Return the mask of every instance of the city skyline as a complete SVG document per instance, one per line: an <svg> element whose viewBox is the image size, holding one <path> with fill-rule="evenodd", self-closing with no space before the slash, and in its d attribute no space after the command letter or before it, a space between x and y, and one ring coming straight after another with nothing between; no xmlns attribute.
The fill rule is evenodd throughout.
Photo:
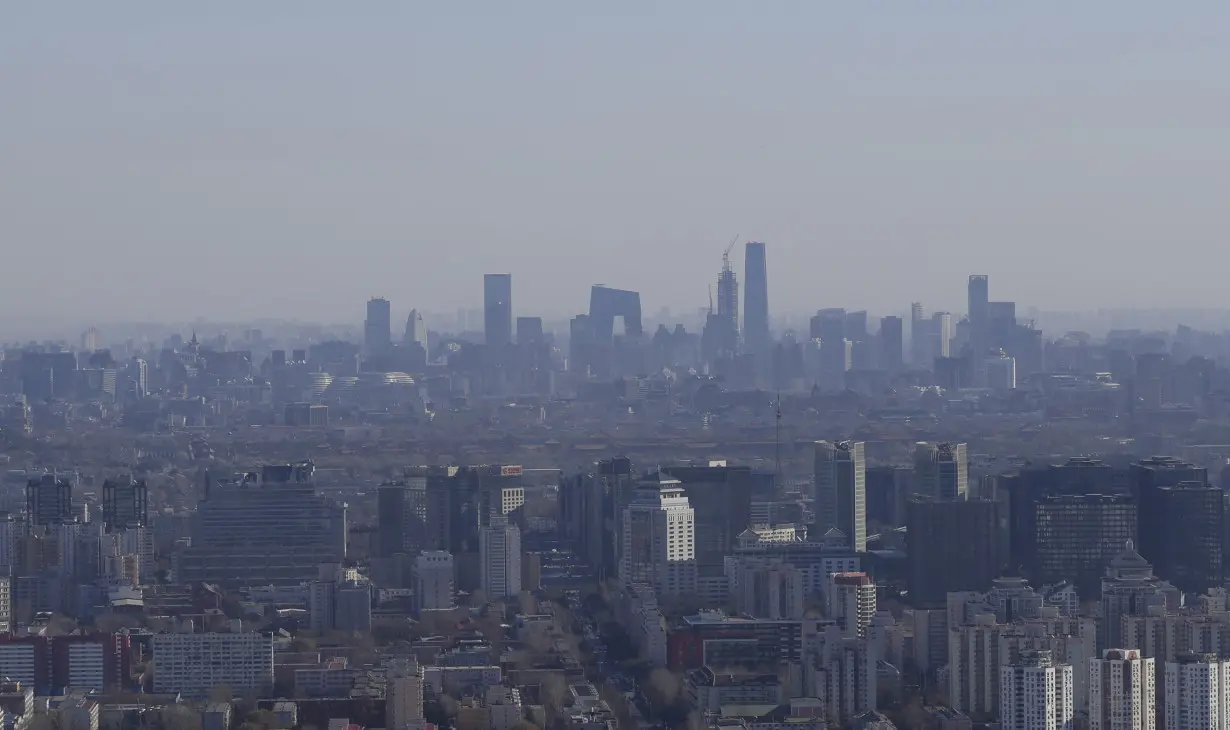
<svg viewBox="0 0 1230 730"><path fill-rule="evenodd" d="M0 290L0 319L80 320L84 313L112 320L141 319L153 310L177 319L269 316L329 321L375 292L423 309L451 310L473 302L482 273L508 270L522 283L518 307L548 316L567 314L594 283L643 292L646 310L702 308L723 247L734 233L770 245L775 312L838 306L896 312L916 298L934 309L958 311L965 270L993 276L1004 298L1059 309L1136 306L1210 307L1221 303L1215 264L1140 286L1125 285L1160 248L1177 262L1216 255L1223 218L1218 192L1230 184L1219 132L1224 114L1207 72L1225 58L1208 29L1227 24L1228 9L1209 5L1199 20L1133 1L1107 14L1092 7L1067 8L1059 25L1046 8L960 9L795 8L773 12L726 3L629 9L600 18L581 8L386 8L350 15L308 3L291 18L272 9L84 9L70 15L41 7L21 8L0 31L0 61L13 70L1 132L15 142L6 153L6 194L0 197L0 237L9 242L6 270L25 272ZM33 308L49 274L74 284Z"/></svg>

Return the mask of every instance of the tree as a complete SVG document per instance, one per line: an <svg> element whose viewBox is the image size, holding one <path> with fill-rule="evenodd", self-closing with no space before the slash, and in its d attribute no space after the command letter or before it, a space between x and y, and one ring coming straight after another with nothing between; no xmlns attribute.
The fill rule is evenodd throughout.
<svg viewBox="0 0 1230 730"><path fill-rule="evenodd" d="M163 728L178 730L201 730L202 724L201 714L191 708L184 705L171 705L162 709L159 714L159 720Z"/></svg>

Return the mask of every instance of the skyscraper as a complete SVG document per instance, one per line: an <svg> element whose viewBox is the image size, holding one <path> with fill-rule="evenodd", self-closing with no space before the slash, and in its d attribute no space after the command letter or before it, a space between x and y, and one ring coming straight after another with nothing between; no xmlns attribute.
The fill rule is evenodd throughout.
<svg viewBox="0 0 1230 730"><path fill-rule="evenodd" d="M723 259L723 266L718 278L717 301L717 315L729 324L729 331L734 332L737 340L738 326L738 284L737 277L730 265L728 254Z"/></svg>
<svg viewBox="0 0 1230 730"><path fill-rule="evenodd" d="M499 346L511 343L513 339L512 286L511 274L485 274L484 279L484 325L485 343L489 346Z"/></svg>
<svg viewBox="0 0 1230 730"><path fill-rule="evenodd" d="M1139 650L1107 649L1101 659L1091 659L1089 667L1089 730L1153 730L1156 726L1156 692L1155 659L1143 657Z"/></svg>
<svg viewBox="0 0 1230 730"><path fill-rule="evenodd" d="M108 530L117 530L148 525L148 492L145 480L138 480L129 477L116 480L103 480L103 516Z"/></svg>
<svg viewBox="0 0 1230 730"><path fill-rule="evenodd" d="M1073 666L1054 662L1052 652L1048 650L1022 651L1019 659L1002 667L1000 671L1000 727L1004 730L1066 730L1071 727L1074 713Z"/></svg>
<svg viewBox="0 0 1230 730"><path fill-rule="evenodd" d="M915 493L945 500L966 499L968 492L968 448L966 444L938 443L918 442L914 454Z"/></svg>
<svg viewBox="0 0 1230 730"><path fill-rule="evenodd" d="M989 284L987 275L970 275L968 281L968 315L970 326L970 349L976 387L983 384L983 364L989 348Z"/></svg>
<svg viewBox="0 0 1230 730"><path fill-rule="evenodd" d="M949 592L982 590L1002 573L1004 559L998 531L999 502L989 500L957 500L945 501L928 498L914 498L907 504L906 533L909 597L915 608L933 608L944 607Z"/></svg>
<svg viewBox="0 0 1230 730"><path fill-rule="evenodd" d="M521 550L520 529L515 525L509 523L505 516L493 517L488 526L481 528L480 534L481 587L488 600L495 600L518 595L521 590Z"/></svg>
<svg viewBox="0 0 1230 730"><path fill-rule="evenodd" d="M878 368L892 372L900 371L903 366L903 323L901 317L891 316L881 318L879 336Z"/></svg>
<svg viewBox="0 0 1230 730"><path fill-rule="evenodd" d="M815 445L815 490L814 499L815 521L811 539L818 541L831 529L836 528L844 534L853 550L863 552L866 548L865 459L863 442L837 442L818 441Z"/></svg>
<svg viewBox="0 0 1230 730"><path fill-rule="evenodd" d="M622 529L619 577L622 587L638 582L652 586L658 596L663 598L687 596L696 590L695 530L695 514L680 482L660 473L641 482L631 503L625 508Z"/></svg>
<svg viewBox="0 0 1230 730"><path fill-rule="evenodd" d="M926 319L923 305L919 302L913 302L911 306L911 312L910 347L912 364L917 368L931 369L934 365L934 355L932 351L931 321Z"/></svg>
<svg viewBox="0 0 1230 730"><path fill-rule="evenodd" d="M386 351L391 343L391 314L389 301L383 298L371 298L367 304L367 313L364 326L364 348L367 355L377 354Z"/></svg>
<svg viewBox="0 0 1230 730"><path fill-rule="evenodd" d="M416 343L425 347L427 343L427 330L422 315L416 309L412 309L408 315L404 333L404 343L409 344Z"/></svg>
<svg viewBox="0 0 1230 730"><path fill-rule="evenodd" d="M1230 661L1224 661L1218 654L1190 654L1176 657L1174 661L1166 662L1164 682L1165 691L1164 726L1167 730L1203 730L1207 728L1225 728L1227 724L1227 715L1230 711Z"/></svg>
<svg viewBox="0 0 1230 730"><path fill-rule="evenodd" d="M763 242L748 242L745 247L744 339L746 350L755 356L758 370L763 373L767 371L771 342L769 320L766 248Z"/></svg>

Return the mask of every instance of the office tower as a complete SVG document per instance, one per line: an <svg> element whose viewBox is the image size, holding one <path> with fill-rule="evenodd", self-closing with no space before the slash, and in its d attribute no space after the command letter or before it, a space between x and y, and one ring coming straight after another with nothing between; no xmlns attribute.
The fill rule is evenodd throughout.
<svg viewBox="0 0 1230 730"><path fill-rule="evenodd" d="M497 347L511 343L513 339L512 284L511 274L485 274L484 279L484 331L485 343L490 347Z"/></svg>
<svg viewBox="0 0 1230 730"><path fill-rule="evenodd" d="M1127 541L1123 546L1120 553L1110 560L1101 583L1101 620L1099 624L1099 647L1112 648L1124 645L1123 626L1123 616L1147 616L1152 609L1166 609L1173 598L1177 606L1179 594L1174 587L1157 579L1151 565L1136 552L1131 541Z"/></svg>
<svg viewBox="0 0 1230 730"><path fill-rule="evenodd" d="M766 249L765 243L749 242L745 246L744 319L744 332L745 350L755 356L758 372L767 373L772 342L770 333Z"/></svg>
<svg viewBox="0 0 1230 730"><path fill-rule="evenodd" d="M1184 592L1201 593L1223 584L1223 540L1225 532L1225 491L1203 482L1182 482L1176 485L1159 487L1150 492L1147 509L1139 511L1139 529L1141 544L1150 544L1152 555L1145 558L1151 561L1158 576L1170 582Z"/></svg>
<svg viewBox="0 0 1230 730"><path fill-rule="evenodd" d="M754 476L749 466L666 466L659 469L663 475L678 481L694 514L694 537L696 570L699 577L714 577L723 575L725 558L737 544L737 538L751 523L751 505Z"/></svg>
<svg viewBox="0 0 1230 730"><path fill-rule="evenodd" d="M876 613L876 585L865 572L846 572L830 574L825 595L827 610L827 617L836 621L843 635L848 638L865 637L867 629Z"/></svg>
<svg viewBox="0 0 1230 730"><path fill-rule="evenodd" d="M931 320L926 318L925 311L921 303L915 302L911 304L910 341L911 364L916 368L931 370L934 366L935 355L933 351L934 338L932 334L933 329Z"/></svg>
<svg viewBox="0 0 1230 730"><path fill-rule="evenodd" d="M417 309L412 309L407 318L403 340L404 344L416 344L427 347L427 330L422 316Z"/></svg>
<svg viewBox="0 0 1230 730"><path fill-rule="evenodd" d="M943 501L918 497L907 504L906 536L909 596L910 603L917 608L944 607L949 592L982 590L1001 573L1005 557L1001 551L998 525L999 505L996 501L982 499Z"/></svg>
<svg viewBox="0 0 1230 730"><path fill-rule="evenodd" d="M833 391L845 389L845 373L851 368L851 343L846 334L847 314L843 308L820 309L811 320L811 338L819 341L819 366L817 374L817 383L822 389Z"/></svg>
<svg viewBox="0 0 1230 730"><path fill-rule="evenodd" d="M560 524L564 535L574 546L580 556L602 578L618 575L624 510L631 501L638 480L633 470L631 461L624 456L596 462L591 470L564 480L559 492Z"/></svg>
<svg viewBox="0 0 1230 730"><path fill-rule="evenodd" d="M1139 650L1107 649L1100 659L1091 659L1089 663L1089 730L1154 730L1156 726L1156 690L1155 659L1144 657Z"/></svg>
<svg viewBox="0 0 1230 730"><path fill-rule="evenodd" d="M947 358L951 356L951 344L953 336L952 315L946 312L937 312L932 315L929 331L932 341L929 350L933 358Z"/></svg>
<svg viewBox="0 0 1230 730"><path fill-rule="evenodd" d="M433 610L446 610L454 607L454 567L452 555L445 551L429 550L421 553L415 558L414 573L414 599L416 611Z"/></svg>
<svg viewBox="0 0 1230 730"><path fill-rule="evenodd" d="M1224 730L1230 723L1230 661L1223 660L1218 654L1185 654L1165 663L1164 693L1164 727L1168 730Z"/></svg>
<svg viewBox="0 0 1230 730"><path fill-rule="evenodd" d="M1073 670L1071 665L1054 663L1050 650L1023 651L1018 659L1000 669L1000 726L1002 730L1071 730L1074 713Z"/></svg>
<svg viewBox="0 0 1230 730"><path fill-rule="evenodd" d="M516 343L523 345L540 345L545 341L544 334L543 322L541 317L516 317Z"/></svg>
<svg viewBox="0 0 1230 730"><path fill-rule="evenodd" d="M738 299L738 283L737 278L730 264L729 249L723 256L723 261L717 284L717 314L724 323L723 329L733 335L736 345L732 350L737 349L739 326Z"/></svg>
<svg viewBox="0 0 1230 730"><path fill-rule="evenodd" d="M904 366L903 333L903 322L900 317L892 316L881 317L879 336L879 368L892 372L900 371Z"/></svg>
<svg viewBox="0 0 1230 730"><path fill-rule="evenodd" d="M199 503L193 520L191 545L174 556L173 567L177 579L185 583L207 582L228 585L292 585L316 579L321 563L343 563L346 556L347 534L346 505L317 494L313 478L314 467L310 461L298 464L265 466L259 471L217 480L210 484L206 498Z"/></svg>
<svg viewBox="0 0 1230 730"><path fill-rule="evenodd" d="M103 489L103 520L108 530L118 530L148 526L148 492L145 480L137 480L130 477L113 480L104 480Z"/></svg>
<svg viewBox="0 0 1230 730"><path fill-rule="evenodd" d="M975 361L979 361L986 353L989 346L988 338L989 316L989 284L987 275L970 275L968 281L968 316L970 324L971 352L974 357Z"/></svg>
<svg viewBox="0 0 1230 730"><path fill-rule="evenodd" d="M414 555L428 547L427 536L428 505L426 476L410 476L402 481L381 485L377 492L378 513L377 536L378 553L383 557L390 557L397 554Z"/></svg>
<svg viewBox="0 0 1230 730"><path fill-rule="evenodd" d="M617 317L623 320L623 334L633 337L639 337L642 333L642 319L639 292L616 289L603 286L592 286L591 291L588 319L591 332L597 342L610 343L615 333L615 321Z"/></svg>
<svg viewBox="0 0 1230 730"><path fill-rule="evenodd" d="M732 596L736 612L757 618L775 620L802 620L805 612L806 585L802 570L782 561L736 560L732 561L731 572L735 574L732 584Z"/></svg>
<svg viewBox="0 0 1230 730"><path fill-rule="evenodd" d="M983 361L982 369L985 374L984 381L986 387L999 394L1008 394L1017 387L1016 361L1012 357L1001 351L986 356Z"/></svg>
<svg viewBox="0 0 1230 730"><path fill-rule="evenodd" d="M1017 327L1016 312L1016 303L1009 301L990 301L987 306L987 350L991 352L1002 350L1012 353L1016 340L1015 335Z"/></svg>
<svg viewBox="0 0 1230 730"><path fill-rule="evenodd" d="M364 326L364 353L369 356L386 352L391 344L391 314L389 301L383 298L371 298L367 304L367 314Z"/></svg>
<svg viewBox="0 0 1230 730"><path fill-rule="evenodd" d="M385 713L389 730L423 730L426 726L424 710L423 671L413 659L397 659L390 662L386 668Z"/></svg>
<svg viewBox="0 0 1230 730"><path fill-rule="evenodd" d="M619 577L623 587L639 582L651 586L661 599L691 596L696 588L695 513L680 482L660 473L641 481L632 501L624 511Z"/></svg>
<svg viewBox="0 0 1230 730"><path fill-rule="evenodd" d="M509 522L505 516L499 516L490 520L490 524L480 529L481 588L487 600L497 600L518 595L521 591L521 536L519 528Z"/></svg>
<svg viewBox="0 0 1230 730"><path fill-rule="evenodd" d="M862 552L866 551L866 531L865 464L864 443L847 441L835 443L819 441L815 443L814 497L815 524L811 536L811 540L821 540L829 530L836 528L843 534L854 551Z"/></svg>
<svg viewBox="0 0 1230 730"><path fill-rule="evenodd" d="M26 489L26 519L32 525L41 526L67 523L73 521L72 495L72 483L66 479L57 478L56 473L50 473L28 481Z"/></svg>
<svg viewBox="0 0 1230 730"><path fill-rule="evenodd" d="M1177 544L1159 529L1158 518L1163 509L1161 502L1160 489L1164 487L1172 487L1182 484L1208 484L1208 470L1173 457L1155 456L1132 464L1129 468L1130 489L1140 505L1137 544L1143 557L1156 564L1163 550L1163 543ZM1172 497L1171 508L1178 509L1181 502L1191 500L1189 496Z"/></svg>
<svg viewBox="0 0 1230 730"><path fill-rule="evenodd" d="M943 500L962 500L968 497L968 446L963 443L934 443L920 442L916 444L914 457L915 493Z"/></svg>
<svg viewBox="0 0 1230 730"><path fill-rule="evenodd" d="M1124 544L1136 540L1136 502L1129 496L1086 494L1047 497L1035 505L1036 526L1034 552L1036 559L1036 583L1053 584L1066 580L1072 581L1084 595L1097 585L1109 561L1121 552Z"/></svg>

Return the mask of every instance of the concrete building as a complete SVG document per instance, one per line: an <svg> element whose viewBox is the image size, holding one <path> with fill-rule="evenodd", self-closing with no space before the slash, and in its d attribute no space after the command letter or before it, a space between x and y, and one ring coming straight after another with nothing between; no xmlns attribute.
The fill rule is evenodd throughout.
<svg viewBox="0 0 1230 730"><path fill-rule="evenodd" d="M968 445L963 443L936 443L920 442L915 446L914 461L914 493L932 497L941 500L965 500L968 495Z"/></svg>
<svg viewBox="0 0 1230 730"><path fill-rule="evenodd" d="M1164 727L1168 730L1193 730L1209 728L1223 730L1230 725L1230 663L1213 654L1187 654L1165 664L1165 690Z"/></svg>
<svg viewBox="0 0 1230 730"><path fill-rule="evenodd" d="M825 593L828 617L836 621L845 637L865 637L867 628L876 612L876 585L866 573L859 572L833 574L829 578L829 585Z"/></svg>
<svg viewBox="0 0 1230 730"><path fill-rule="evenodd" d="M1153 730L1156 726L1156 694L1155 659L1145 658L1139 650L1109 649L1104 652L1101 659L1091 659L1088 666L1089 718L1089 730Z"/></svg>
<svg viewBox="0 0 1230 730"><path fill-rule="evenodd" d="M1073 669L1070 665L1054 663L1050 651L1022 652L1019 659L1001 668L999 693L1000 723L1001 730L1070 730L1074 718Z"/></svg>
<svg viewBox="0 0 1230 730"><path fill-rule="evenodd" d="M491 524L480 529L481 589L488 600L497 600L518 595L521 591L521 536L519 528L500 515L491 519Z"/></svg>
<svg viewBox="0 0 1230 730"><path fill-rule="evenodd" d="M154 691L158 693L178 693L195 698L208 697L215 687L227 686L236 694L251 692L263 693L272 689L274 672L273 641L270 635L254 633L155 634L151 641L154 673Z"/></svg>
<svg viewBox="0 0 1230 730"><path fill-rule="evenodd" d="M643 582L652 586L660 598L673 598L694 594L697 583L695 544L695 514L680 482L660 473L641 482L631 503L624 511L619 577L622 586Z"/></svg>
<svg viewBox="0 0 1230 730"><path fill-rule="evenodd" d="M416 557L414 567L414 606L417 611L432 610L446 610L454 607L454 568L452 555L445 550L424 551Z"/></svg>
<svg viewBox="0 0 1230 730"><path fill-rule="evenodd" d="M759 618L774 619L801 619L804 614L806 591L802 572L793 566L781 562L762 564L758 561L745 560L736 562L739 573L736 580L732 581L731 592L737 612Z"/></svg>
<svg viewBox="0 0 1230 730"><path fill-rule="evenodd" d="M385 691L386 715L389 730L423 730L426 726L424 712L424 686L422 669L412 661L395 661L386 667L386 687Z"/></svg>
<svg viewBox="0 0 1230 730"><path fill-rule="evenodd" d="M866 487L864 442L834 442L820 441L815 443L814 494L815 523L810 538L816 540L835 527L848 538L851 548L857 552L866 552Z"/></svg>

